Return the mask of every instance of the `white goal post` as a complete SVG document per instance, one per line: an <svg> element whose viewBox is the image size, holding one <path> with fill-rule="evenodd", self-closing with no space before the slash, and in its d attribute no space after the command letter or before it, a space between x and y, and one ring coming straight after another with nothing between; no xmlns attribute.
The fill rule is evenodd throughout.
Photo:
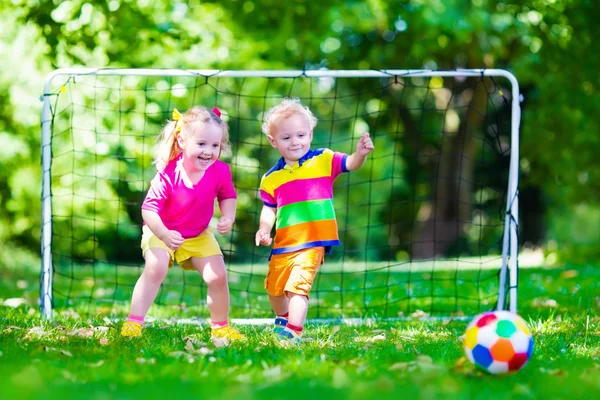
<svg viewBox="0 0 600 400"><path fill-rule="evenodd" d="M231 78L332 78L381 78L400 77L404 79L413 78L458 78L497 77L506 79L510 84L510 156L508 176L508 186L506 190L506 210L502 242L501 266L499 273L499 279L497 309L503 309L508 302L508 309L513 312L517 312L518 258L518 222L519 218L518 199L519 159L519 127L521 118L519 85L515 76L507 70L495 69L471 69L443 71L390 69L386 70L295 70L291 71L277 70L192 70L170 69L105 69L83 68L65 68L54 71L47 77L42 98L41 127L42 206L40 306L43 317L51 320L53 305L53 266L52 237L53 227L52 182L52 137L51 126L53 122L52 108L53 81L60 77L103 76L184 77Z"/></svg>

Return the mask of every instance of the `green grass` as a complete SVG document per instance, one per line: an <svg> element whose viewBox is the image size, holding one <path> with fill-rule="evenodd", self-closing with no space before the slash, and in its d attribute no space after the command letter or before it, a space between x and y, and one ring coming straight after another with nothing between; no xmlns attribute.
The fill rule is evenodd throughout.
<svg viewBox="0 0 600 400"><path fill-rule="evenodd" d="M488 399L529 398L593 398L600 393L600 319L598 315L600 299L600 268L588 265L548 269L530 268L521 270L519 284L519 313L529 322L535 337L534 356L521 372L512 376L496 377L479 372L465 360L460 339L468 321L427 322L416 319L396 323L373 322L357 326L329 324L308 325L304 335L307 339L298 347L282 348L275 342L266 326L240 326L249 339L246 343L224 348L214 348L209 341L209 330L204 326L175 323L170 319L155 322L145 329L143 338L137 340L123 339L118 334L119 325L102 314L72 319L67 311L51 323L41 322L34 304L37 293L37 276L34 269L0 269L0 298L22 297L29 303L16 308L0 306L0 398L78 398L95 399L172 397L271 399L312 396L318 398L474 398ZM172 316L179 316L180 310L172 309Z"/></svg>

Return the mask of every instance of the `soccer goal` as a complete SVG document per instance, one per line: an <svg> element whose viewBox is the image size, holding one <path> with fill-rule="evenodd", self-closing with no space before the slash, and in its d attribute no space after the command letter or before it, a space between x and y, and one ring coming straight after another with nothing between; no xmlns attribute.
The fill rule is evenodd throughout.
<svg viewBox="0 0 600 400"><path fill-rule="evenodd" d="M223 158L231 167L238 196L237 220L230 234L218 237L228 269L233 319L259 319L273 316L263 286L270 249L253 245L262 203L257 193L261 177L279 158L261 131L263 113L286 97L299 98L319 119L314 132L313 149L325 147L351 154L362 132L370 132L376 148L362 169L338 177L334 189L334 202L342 246L334 249L319 271L311 292L309 320L354 318L394 319L462 317L493 309L517 309L518 235L519 87L515 76L504 70L235 71L144 69L76 69L59 69L48 76L43 95L42 128L42 170L41 310L50 319L53 310L117 317L126 315L133 287L144 266L139 244L142 223L140 207L155 171L152 164L155 141L161 126L170 118L173 108L183 111L194 105L220 108L230 128L232 155ZM199 274L174 267L169 273L148 316L156 318L207 318L206 289Z"/></svg>

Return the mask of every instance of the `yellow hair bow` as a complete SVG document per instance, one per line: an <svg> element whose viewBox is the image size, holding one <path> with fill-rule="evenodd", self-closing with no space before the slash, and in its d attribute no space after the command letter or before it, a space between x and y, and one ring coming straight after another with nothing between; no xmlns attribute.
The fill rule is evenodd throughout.
<svg viewBox="0 0 600 400"><path fill-rule="evenodd" d="M176 109L174 109L172 113L172 120L177 122L176 123L175 128L175 132L179 133L181 130L181 116L180 112Z"/></svg>

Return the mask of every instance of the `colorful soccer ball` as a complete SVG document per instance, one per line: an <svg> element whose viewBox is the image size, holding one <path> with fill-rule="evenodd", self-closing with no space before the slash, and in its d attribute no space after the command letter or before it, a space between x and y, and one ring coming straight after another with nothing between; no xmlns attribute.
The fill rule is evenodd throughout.
<svg viewBox="0 0 600 400"><path fill-rule="evenodd" d="M477 367L491 374L502 374L513 373L519 370L527 363L533 351L533 338L530 330L525 321L517 314L507 311L494 311L477 315L467 327L463 344L467 358Z"/></svg>

